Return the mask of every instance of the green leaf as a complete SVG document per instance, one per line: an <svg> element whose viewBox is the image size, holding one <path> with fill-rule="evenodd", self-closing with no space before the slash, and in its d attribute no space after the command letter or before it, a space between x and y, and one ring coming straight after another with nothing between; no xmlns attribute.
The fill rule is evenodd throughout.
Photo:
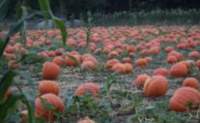
<svg viewBox="0 0 200 123"><path fill-rule="evenodd" d="M55 26L59 29L60 29L62 37L63 48L64 47L66 47L67 34L68 35L66 30L64 22L58 18L53 16L53 21ZM69 48L68 45L67 48Z"/></svg>
<svg viewBox="0 0 200 123"><path fill-rule="evenodd" d="M50 18L52 14L51 10L50 9L49 1L47 0L38 0L40 7L40 8L42 11L46 19Z"/></svg>
<svg viewBox="0 0 200 123"><path fill-rule="evenodd" d="M0 104L0 110L1 108L0 113L0 118L1 116L0 121L0 123L5 123L6 118L9 118L9 109L10 111L13 107L14 109L14 106L18 100L19 100L23 97L20 95L10 95L8 99L2 104ZM13 112L12 113L13 115Z"/></svg>
<svg viewBox="0 0 200 123"><path fill-rule="evenodd" d="M10 70L8 70L1 80L0 83L0 91L1 89L0 94L0 100L3 100L4 96L8 89L11 85L13 81L13 79L16 74L14 71Z"/></svg>
<svg viewBox="0 0 200 123"><path fill-rule="evenodd" d="M3 20L5 17L9 8L9 7L11 0L2 0L0 3L0 22L3 21Z"/></svg>

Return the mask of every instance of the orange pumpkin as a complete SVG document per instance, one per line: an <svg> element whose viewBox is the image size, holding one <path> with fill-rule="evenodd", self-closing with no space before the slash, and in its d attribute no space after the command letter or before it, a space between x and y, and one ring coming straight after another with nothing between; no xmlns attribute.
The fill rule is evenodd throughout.
<svg viewBox="0 0 200 123"><path fill-rule="evenodd" d="M167 62L170 63L176 63L178 61L177 57L170 55L172 56L168 56L167 58Z"/></svg>
<svg viewBox="0 0 200 123"><path fill-rule="evenodd" d="M173 49L171 46L170 46L169 46L165 48L165 50L168 54L169 53L174 50Z"/></svg>
<svg viewBox="0 0 200 123"><path fill-rule="evenodd" d="M140 74L140 76L139 74L135 80L134 79L133 85L138 86L143 86L145 82L149 77L147 74Z"/></svg>
<svg viewBox="0 0 200 123"><path fill-rule="evenodd" d="M40 82L38 88L40 95L43 95L48 93L52 93L56 95L58 95L60 91L60 87L58 83L54 81L48 80L44 80Z"/></svg>
<svg viewBox="0 0 200 123"><path fill-rule="evenodd" d="M148 78L145 83L144 86L143 90L144 94L148 97L153 97L164 96L166 93L168 89L168 81L165 77L161 76L153 76L152 78Z"/></svg>
<svg viewBox="0 0 200 123"><path fill-rule="evenodd" d="M58 56L54 58L52 62L53 62L60 66L64 65L64 59L60 56Z"/></svg>
<svg viewBox="0 0 200 123"><path fill-rule="evenodd" d="M120 61L116 59L110 59L112 60L108 60L106 63L106 67L107 69L111 69L112 68L114 64L119 63L120 63Z"/></svg>
<svg viewBox="0 0 200 123"><path fill-rule="evenodd" d="M82 61L81 68L83 69L90 70L94 70L96 67L95 63L91 61L84 61L83 63Z"/></svg>
<svg viewBox="0 0 200 123"><path fill-rule="evenodd" d="M173 65L172 66L170 69L170 75L174 77L181 77L185 76L188 72L188 69L185 64L181 63L177 63Z"/></svg>
<svg viewBox="0 0 200 123"><path fill-rule="evenodd" d="M123 58L122 61L124 63L131 63L132 61L130 57L125 57L127 58Z"/></svg>
<svg viewBox="0 0 200 123"><path fill-rule="evenodd" d="M72 55L70 54L69 56L65 57L64 62L67 66L73 66L74 67L78 65L77 61L78 62L81 63L81 56L79 55Z"/></svg>
<svg viewBox="0 0 200 123"><path fill-rule="evenodd" d="M145 60L148 62L150 62L154 59L151 57L145 57Z"/></svg>
<svg viewBox="0 0 200 123"><path fill-rule="evenodd" d="M200 61L199 59L196 63L196 65L200 70Z"/></svg>
<svg viewBox="0 0 200 123"><path fill-rule="evenodd" d="M168 76L169 74L169 70L165 68L159 68L154 70L154 75Z"/></svg>
<svg viewBox="0 0 200 123"><path fill-rule="evenodd" d="M189 87L182 87L178 89L174 92L174 93L169 102L169 105L170 109L178 112L183 112L188 111L186 110L190 107L197 108L200 103L200 94L196 89Z"/></svg>
<svg viewBox="0 0 200 123"><path fill-rule="evenodd" d="M24 110L22 111L21 112L21 116L20 123L27 123L28 111L29 110Z"/></svg>
<svg viewBox="0 0 200 123"><path fill-rule="evenodd" d="M75 95L82 95L89 94L87 92L89 91L92 95L97 96L99 92L99 88L97 84L96 86L96 84L92 82L87 82L89 83L86 83L78 87L75 92Z"/></svg>
<svg viewBox="0 0 200 123"><path fill-rule="evenodd" d="M186 78L183 83L182 86L185 87L191 87L197 89L199 88L199 83L197 79L195 78L191 78L193 77L189 78Z"/></svg>
<svg viewBox="0 0 200 123"><path fill-rule="evenodd" d="M43 72L43 79L47 79L52 80L57 78L60 74L60 67L56 64L52 62L45 62L43 65L42 74Z"/></svg>
<svg viewBox="0 0 200 123"><path fill-rule="evenodd" d="M38 98L36 98L35 103L35 112L38 117L41 117L49 121L52 121L56 119L56 117L55 113L62 112L64 112L64 103L61 98L60 98L54 94L48 93L49 94L45 94ZM51 110L46 109L45 106L46 105L49 104L53 106L53 109Z"/></svg>
<svg viewBox="0 0 200 123"><path fill-rule="evenodd" d="M125 73L132 73L133 72L133 68L131 64L130 63L126 63L124 64L125 68Z"/></svg>
<svg viewBox="0 0 200 123"><path fill-rule="evenodd" d="M200 56L199 52L195 51L194 51L189 54L189 58L194 59L199 58Z"/></svg>
<svg viewBox="0 0 200 123"><path fill-rule="evenodd" d="M79 123L97 123L95 121L88 119L84 119L86 120L81 120L77 122Z"/></svg>
<svg viewBox="0 0 200 123"><path fill-rule="evenodd" d="M20 63L15 62L17 61L12 60L10 62L9 60L8 66L13 69L19 69L21 67Z"/></svg>
<svg viewBox="0 0 200 123"><path fill-rule="evenodd" d="M124 65L121 63L116 63L116 65L115 63L111 69L113 71L120 73L126 73L126 69Z"/></svg>
<svg viewBox="0 0 200 123"><path fill-rule="evenodd" d="M135 62L136 66L143 67L147 66L147 61L145 59L141 58L139 60L138 58Z"/></svg>

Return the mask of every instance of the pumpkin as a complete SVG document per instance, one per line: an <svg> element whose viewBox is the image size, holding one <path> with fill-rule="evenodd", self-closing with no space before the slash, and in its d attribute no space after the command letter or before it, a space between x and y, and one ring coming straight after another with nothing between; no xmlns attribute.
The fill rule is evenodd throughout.
<svg viewBox="0 0 200 123"><path fill-rule="evenodd" d="M124 63L131 63L132 61L130 57L125 57L127 58L123 58L122 61Z"/></svg>
<svg viewBox="0 0 200 123"><path fill-rule="evenodd" d="M188 72L188 69L185 64L181 63L177 63L173 65L172 66L170 69L170 75L174 77L181 77L185 76Z"/></svg>
<svg viewBox="0 0 200 123"><path fill-rule="evenodd" d="M97 84L96 86L96 84L92 82L88 82L88 83L83 84L78 87L75 92L75 95L84 95L89 94L87 92L89 91L91 94L95 96L98 95L99 91L99 88Z"/></svg>
<svg viewBox="0 0 200 123"><path fill-rule="evenodd" d="M151 57L145 57L145 60L148 62L150 62L154 59Z"/></svg>
<svg viewBox="0 0 200 123"><path fill-rule="evenodd" d="M116 65L115 63L111 69L112 71L120 73L126 73L126 69L124 65L121 63L116 63Z"/></svg>
<svg viewBox="0 0 200 123"><path fill-rule="evenodd" d="M48 93L49 94L45 94L40 97L36 98L35 103L35 114L39 117L41 117L49 121L52 121L56 119L56 117L55 113L62 112L64 112L64 103L61 98L60 98L54 94ZM53 107L52 110L49 110L45 108L45 105L49 104Z"/></svg>
<svg viewBox="0 0 200 123"><path fill-rule="evenodd" d="M77 61L78 62L81 63L81 56L79 55L73 55L69 54L71 55L65 57L64 62L67 66L73 66L74 67L78 65Z"/></svg>
<svg viewBox="0 0 200 123"><path fill-rule="evenodd" d="M52 61L53 62L60 66L64 65L64 59L60 56L55 57Z"/></svg>
<svg viewBox="0 0 200 123"><path fill-rule="evenodd" d="M196 89L189 87L182 87L178 89L174 92L174 93L169 102L169 106L171 110L179 112L183 112L188 111L186 110L190 107L197 108L200 103L200 94Z"/></svg>
<svg viewBox="0 0 200 123"><path fill-rule="evenodd" d="M153 74L156 75L168 76L169 74L169 70L165 68L157 68L159 69L155 69Z"/></svg>
<svg viewBox="0 0 200 123"><path fill-rule="evenodd" d="M200 56L199 52L195 51L194 51L189 54L189 58L194 59L199 58Z"/></svg>
<svg viewBox="0 0 200 123"><path fill-rule="evenodd" d="M24 110L22 111L21 112L21 116L20 123L27 123L28 111L29 110Z"/></svg>
<svg viewBox="0 0 200 123"><path fill-rule="evenodd" d="M48 93L52 93L56 95L58 95L60 91L60 87L58 83L54 81L48 80L44 80L40 82L38 88L40 95L43 95Z"/></svg>
<svg viewBox="0 0 200 123"><path fill-rule="evenodd" d="M136 66L143 67L147 66L147 62L146 59L140 58L141 59L137 59L135 62Z"/></svg>
<svg viewBox="0 0 200 123"><path fill-rule="evenodd" d="M143 90L144 94L148 97L153 97L164 96L166 93L168 89L168 81L165 77L161 76L153 76L152 78L148 78L145 83L144 86Z"/></svg>
<svg viewBox="0 0 200 123"><path fill-rule="evenodd" d="M171 46L170 46L169 46L165 48L165 52L169 53L174 50L173 49Z"/></svg>
<svg viewBox="0 0 200 123"><path fill-rule="evenodd" d="M182 86L185 87L191 87L197 89L199 88L199 83L197 79L195 78L191 78L193 77L189 78L186 78L183 82Z"/></svg>
<svg viewBox="0 0 200 123"><path fill-rule="evenodd" d="M196 65L200 70L200 61L199 59L196 63Z"/></svg>
<svg viewBox="0 0 200 123"><path fill-rule="evenodd" d="M8 62L8 66L13 69L15 69L15 70L20 68L21 67L20 63L18 63L14 60L12 60Z"/></svg>
<svg viewBox="0 0 200 123"><path fill-rule="evenodd" d="M84 61L83 63L82 61L81 68L83 69L90 70L94 70L96 67L95 63L91 61Z"/></svg>
<svg viewBox="0 0 200 123"><path fill-rule="evenodd" d="M167 57L167 62L170 63L176 63L178 60L176 56L171 56L173 55Z"/></svg>
<svg viewBox="0 0 200 123"><path fill-rule="evenodd" d="M120 61L116 59L110 59L112 60L108 60L106 63L106 67L107 69L111 69L112 68L114 64L119 63L120 63Z"/></svg>
<svg viewBox="0 0 200 123"><path fill-rule="evenodd" d="M131 64L130 63L126 63L124 64L125 68L125 73L132 73L133 72L133 68Z"/></svg>
<svg viewBox="0 0 200 123"><path fill-rule="evenodd" d="M43 65L42 71L43 75L43 79L47 79L51 80L55 79L60 75L60 71L61 71L59 66L56 64L52 62L45 62Z"/></svg>
<svg viewBox="0 0 200 123"><path fill-rule="evenodd" d="M97 123L95 121L88 119L84 119L86 120L81 120L77 122L79 123Z"/></svg>
<svg viewBox="0 0 200 123"><path fill-rule="evenodd" d="M133 85L138 86L143 86L145 82L149 77L147 74L140 74L140 76L139 74L135 80L134 79Z"/></svg>

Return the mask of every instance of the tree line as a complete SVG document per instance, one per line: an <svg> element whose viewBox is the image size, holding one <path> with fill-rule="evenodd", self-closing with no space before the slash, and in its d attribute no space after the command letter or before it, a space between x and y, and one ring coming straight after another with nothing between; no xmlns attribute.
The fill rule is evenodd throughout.
<svg viewBox="0 0 200 123"><path fill-rule="evenodd" d="M100 13L105 14L117 12L126 11L131 12L144 11L148 11L160 9L164 10L179 9L187 10L190 9L198 9L200 8L200 4L199 0L50 0L52 10L58 15L65 16L63 17L75 16L76 18L83 14L84 14L89 11L93 13ZM30 7L29 9L35 10L39 9L38 5L37 0L12 0L12 5L10 6L10 10L8 15L12 16L12 12L15 11L20 11L20 8L16 7L22 4L27 5L31 6Z"/></svg>

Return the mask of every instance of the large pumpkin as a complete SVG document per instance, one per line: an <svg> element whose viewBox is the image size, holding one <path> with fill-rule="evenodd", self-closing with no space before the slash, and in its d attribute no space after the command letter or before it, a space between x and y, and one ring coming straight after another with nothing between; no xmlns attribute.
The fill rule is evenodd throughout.
<svg viewBox="0 0 200 123"><path fill-rule="evenodd" d="M52 80L57 78L60 74L60 67L56 64L52 62L47 62L43 64L43 68L42 71L43 75L43 79L47 79Z"/></svg>
<svg viewBox="0 0 200 123"><path fill-rule="evenodd" d="M98 84L97 86L96 84L92 82L87 82L89 83L86 83L82 85L81 85L76 89L75 94L76 95L84 95L89 94L86 92L90 92L91 94L96 96L97 94L98 96L99 90Z"/></svg>
<svg viewBox="0 0 200 123"><path fill-rule="evenodd" d="M182 87L178 89L174 92L174 93L169 102L169 105L170 109L171 109L178 112L183 112L188 111L186 110L190 107L197 108L200 103L200 93L196 89L189 87Z"/></svg>
<svg viewBox="0 0 200 123"><path fill-rule="evenodd" d="M172 66L170 69L170 75L172 75L174 77L181 77L185 76L188 72L188 69L186 65L182 63L177 63L173 65Z"/></svg>
<svg viewBox="0 0 200 123"><path fill-rule="evenodd" d="M47 94L48 93L52 93L56 95L58 95L60 90L60 87L58 83L54 81L48 80L44 80L40 82L38 88L40 95Z"/></svg>
<svg viewBox="0 0 200 123"><path fill-rule="evenodd" d="M35 100L35 112L38 117L41 117L49 121L55 120L56 118L56 117L55 113L62 112L64 112L64 103L61 98L60 98L54 94L48 93L49 94L45 94ZM45 104L47 107L47 105L51 105L52 106L52 110L47 110L49 109L45 108Z"/></svg>
<svg viewBox="0 0 200 123"><path fill-rule="evenodd" d="M152 78L148 78L145 83L144 86L143 90L144 94L148 97L153 97L164 96L166 93L168 89L168 81L165 77L161 76L153 76Z"/></svg>

